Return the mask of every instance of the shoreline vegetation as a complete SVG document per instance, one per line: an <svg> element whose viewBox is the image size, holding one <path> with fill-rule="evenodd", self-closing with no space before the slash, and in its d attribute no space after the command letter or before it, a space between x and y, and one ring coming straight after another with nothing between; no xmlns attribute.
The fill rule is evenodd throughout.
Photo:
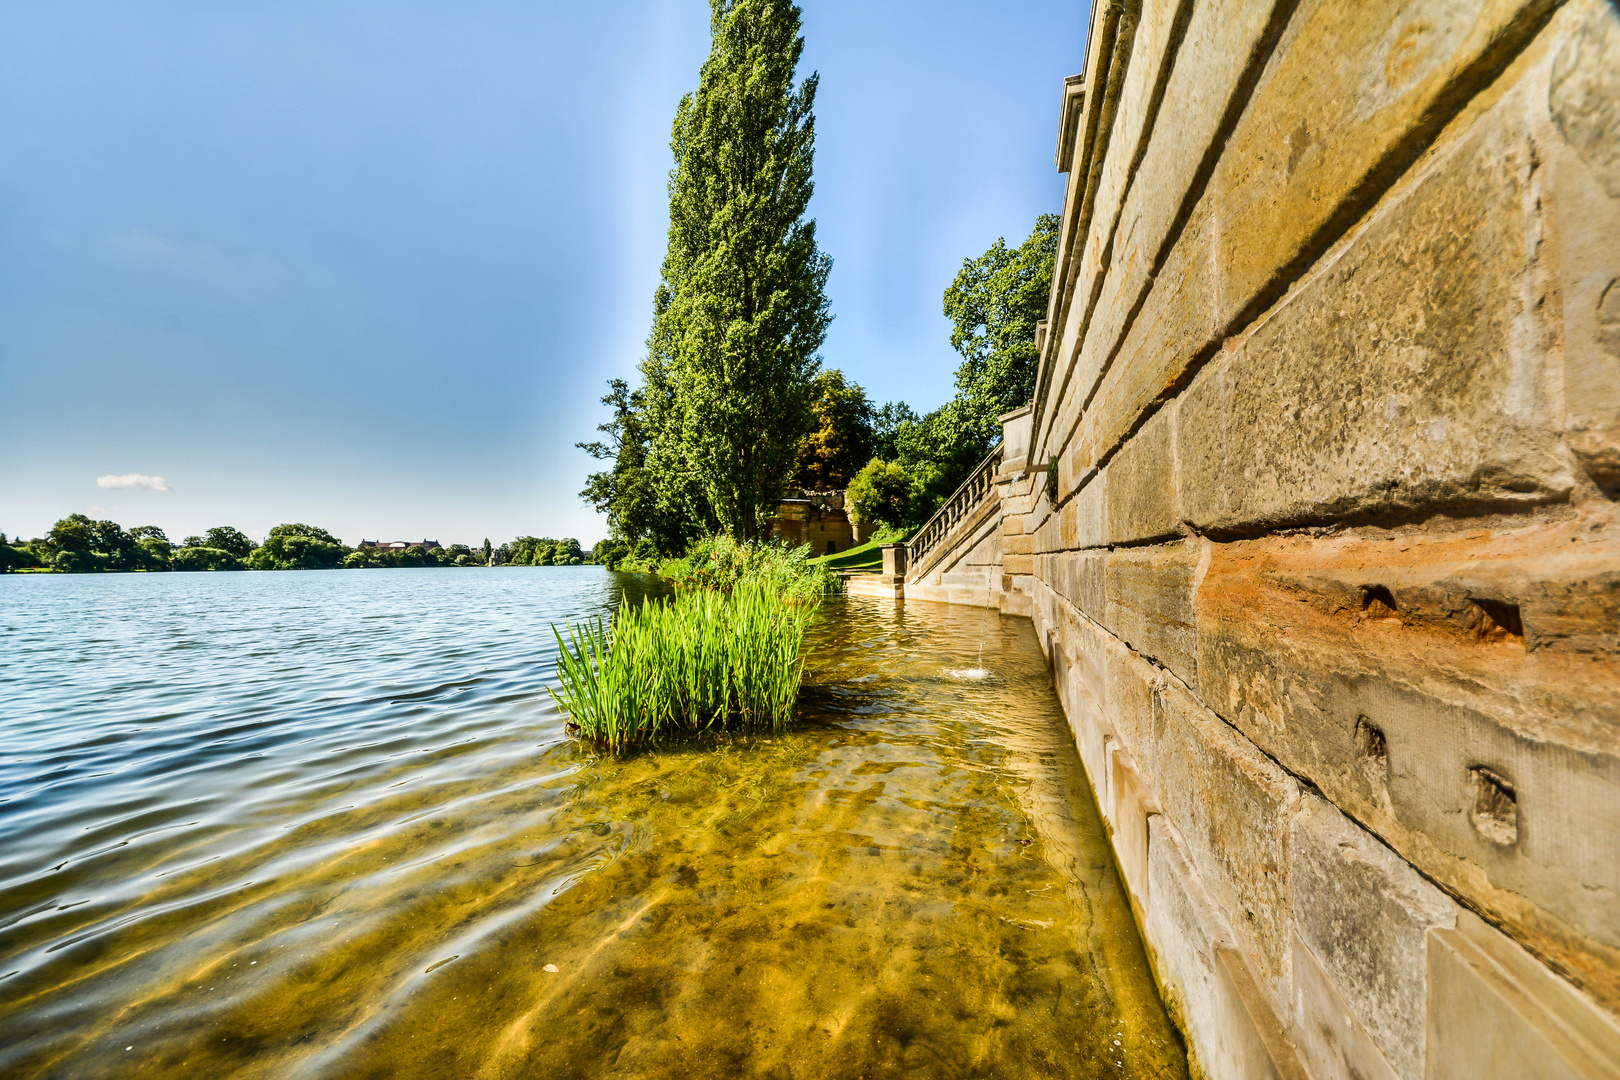
<svg viewBox="0 0 1620 1080"><path fill-rule="evenodd" d="M675 588L670 596L622 604L609 627L602 622L552 627L558 646L558 688L551 693L570 718L568 732L603 749L620 752L673 735L687 737L728 731L755 732L785 730L797 713L805 633L823 596L842 589L839 577L804 546L739 541L722 534L698 542L684 559L666 561L656 572Z"/></svg>
<svg viewBox="0 0 1620 1080"><path fill-rule="evenodd" d="M432 567L583 565L597 563L600 544L587 553L576 539L521 537L495 547L486 538L481 548L457 543L443 547L410 544L394 549L364 543L350 547L322 528L296 522L272 527L263 543L256 543L235 527L219 526L173 544L162 529L151 524L126 529L110 520L95 521L80 513L59 520L46 536L25 541L0 534L0 572L45 573L212 571Z"/></svg>

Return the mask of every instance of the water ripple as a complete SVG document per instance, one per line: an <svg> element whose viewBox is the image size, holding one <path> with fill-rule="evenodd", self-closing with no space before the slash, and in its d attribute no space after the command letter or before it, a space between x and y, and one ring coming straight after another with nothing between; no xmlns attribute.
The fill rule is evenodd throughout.
<svg viewBox="0 0 1620 1080"><path fill-rule="evenodd" d="M605 615L646 581L589 567L0 578L0 1003L0 1075L11 1076L566 1076L627 1075L851 1074L968 1075L988 1060L1009 1075L1106 1075L1185 1076L1121 896L1078 766L1029 625L968 609L833 601L812 629L801 726L791 734L602 759L567 739L547 687L557 664L550 623ZM1139 1044L1129 1070L1089 1046L1105 1033ZM963 680L950 674L983 665L993 677Z"/></svg>

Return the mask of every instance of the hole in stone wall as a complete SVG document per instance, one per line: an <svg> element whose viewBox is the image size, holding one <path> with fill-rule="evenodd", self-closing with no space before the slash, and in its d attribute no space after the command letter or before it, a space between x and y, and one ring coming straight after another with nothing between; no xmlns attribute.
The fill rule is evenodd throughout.
<svg viewBox="0 0 1620 1080"><path fill-rule="evenodd" d="M1474 808L1470 816L1475 828L1486 839L1499 845L1510 846L1516 843L1518 835L1516 797L1513 785L1505 778L1485 767L1476 767L1471 770L1475 792Z"/></svg>
<svg viewBox="0 0 1620 1080"><path fill-rule="evenodd" d="M1510 644L1523 647L1523 627L1519 606L1501 601L1474 599L1473 603L1481 615L1476 626L1477 640L1482 644Z"/></svg>
<svg viewBox="0 0 1620 1080"><path fill-rule="evenodd" d="M1355 740L1360 765L1370 777L1381 782L1387 778L1387 753L1385 736L1381 729L1363 716L1357 719L1355 731Z"/></svg>
<svg viewBox="0 0 1620 1080"><path fill-rule="evenodd" d="M1389 621L1399 621L1399 614L1393 595L1387 587L1380 585L1362 585L1362 608L1365 618L1370 620Z"/></svg>

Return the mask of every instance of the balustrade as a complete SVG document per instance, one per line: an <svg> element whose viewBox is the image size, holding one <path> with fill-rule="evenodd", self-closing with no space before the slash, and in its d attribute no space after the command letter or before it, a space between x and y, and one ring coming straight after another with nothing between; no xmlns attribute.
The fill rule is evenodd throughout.
<svg viewBox="0 0 1620 1080"><path fill-rule="evenodd" d="M1004 446L998 443L983 460L910 540L909 545L911 567L915 569L921 566L927 554L965 517L980 506L986 497L994 494L994 480L1003 460Z"/></svg>

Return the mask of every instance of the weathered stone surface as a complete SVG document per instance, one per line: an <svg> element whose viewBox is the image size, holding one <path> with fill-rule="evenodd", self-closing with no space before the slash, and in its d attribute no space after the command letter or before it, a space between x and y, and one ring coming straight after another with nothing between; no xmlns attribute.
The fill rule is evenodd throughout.
<svg viewBox="0 0 1620 1080"><path fill-rule="evenodd" d="M1554 134L1542 140L1552 163L1555 228L1562 296L1565 405L1569 443L1591 477L1611 498L1620 493L1620 13L1610 4L1594 1L1571 5L1571 27L1548 68L1547 102Z"/></svg>
<svg viewBox="0 0 1620 1080"><path fill-rule="evenodd" d="M1123 447L1107 468L1107 536L1109 544L1123 544L1164 539L1179 535L1183 530L1177 511L1174 430L1175 408L1173 404L1156 413Z"/></svg>
<svg viewBox="0 0 1620 1080"><path fill-rule="evenodd" d="M1102 163L1088 235L1082 257L1080 275L1082 286L1106 266L1121 200L1126 192L1130 166L1136 159L1136 150L1145 135L1152 89L1167 58L1165 51L1175 14L1175 3L1142 3L1133 28L1132 48L1111 133L1110 150ZM1083 293L1078 300L1089 303L1089 293Z"/></svg>
<svg viewBox="0 0 1620 1080"><path fill-rule="evenodd" d="M1187 684L1197 687L1197 632L1193 598L1202 546L1199 541L1182 541L1174 544L1112 552L1106 563L1106 606L1103 625L1135 650L1170 669Z"/></svg>
<svg viewBox="0 0 1620 1080"><path fill-rule="evenodd" d="M1217 137L1225 112L1249 66L1265 59L1258 53L1277 3L1226 0L1194 5L1152 136L1137 176L1151 179L1134 186L1121 211L1112 264L1104 282L1081 352L1075 359L1071 393L1084 400L1090 397L1121 336L1189 194L1208 148Z"/></svg>
<svg viewBox="0 0 1620 1080"><path fill-rule="evenodd" d="M1294 1032L1301 1057L1312 1075L1318 1077L1354 1077L1360 1080L1397 1080L1397 1075L1311 951L1296 934L1293 943L1292 978L1294 990Z"/></svg>
<svg viewBox="0 0 1620 1080"><path fill-rule="evenodd" d="M1236 979L1230 956L1217 956L1231 934L1216 911L1218 901L1206 893L1164 817L1149 816L1148 909L1145 934L1156 973L1166 990L1173 1017L1187 1032L1195 1072L1211 1078L1243 1078L1247 1080L1302 1080L1302 1071L1287 1053L1279 1064L1269 1041L1255 1025L1254 1011L1265 1011L1265 1002L1253 993L1254 985L1238 962ZM1267 1027L1280 1028L1273 1014Z"/></svg>
<svg viewBox="0 0 1620 1080"><path fill-rule="evenodd" d="M1105 748L1107 776L1106 817L1112 831L1112 844L1124 883L1139 917L1145 912L1148 901L1148 818L1155 806L1148 788L1135 768L1131 754L1116 740L1110 740Z"/></svg>
<svg viewBox="0 0 1620 1080"><path fill-rule="evenodd" d="M1333 0L1305 0L1223 153L1211 185L1221 223L1219 259L1223 322L1230 324L1303 257L1314 258L1313 244L1347 203L1356 208L1391 154L1399 154L1408 140L1426 141L1448 114L1487 82L1556 5L1552 0L1488 0L1468 4L1449 0L1364 0L1350 5ZM1465 262L1452 256L1439 271L1466 275ZM1346 226L1360 216L1360 208L1350 210Z"/></svg>
<svg viewBox="0 0 1620 1080"><path fill-rule="evenodd" d="M1290 847L1294 927L1390 1064L1404 1080L1422 1080L1426 990L1426 934L1431 928L1455 925L1455 904L1421 878L1407 863L1325 801L1306 794L1291 822Z"/></svg>
<svg viewBox="0 0 1620 1080"><path fill-rule="evenodd" d="M1113 728L1131 754L1133 767L1151 784L1155 777L1154 711L1154 693L1164 685L1164 678L1160 672L1111 636L1104 635L1102 654L1105 695Z"/></svg>
<svg viewBox="0 0 1620 1080"><path fill-rule="evenodd" d="M1062 527L1059 544L1065 549L1101 547L1107 543L1107 473L1094 473L1089 480L1063 507L1061 513Z"/></svg>
<svg viewBox="0 0 1620 1080"><path fill-rule="evenodd" d="M1329 539L1297 537L1215 546L1197 598L1200 685L1206 701L1292 771L1308 779L1423 871L1505 926L1605 1002L1620 1004L1620 803L1620 611L1620 567L1611 508L1592 522L1427 535L1377 530ZM1488 629L1479 601L1516 612L1521 636ZM1506 804L1485 814L1495 785L1505 789Z"/></svg>
<svg viewBox="0 0 1620 1080"><path fill-rule="evenodd" d="M1508 96L1414 189L1381 209L1360 235L1256 327L1239 349L1221 355L1202 371L1181 401L1177 437L1181 514L1200 529L1226 533L1378 512L1523 503L1564 498L1574 482L1557 437L1556 395L1548 384L1543 277L1533 238L1540 232L1534 147L1521 122L1522 93Z"/></svg>
<svg viewBox="0 0 1620 1080"><path fill-rule="evenodd" d="M1074 442L1074 465L1079 470L1089 469L1118 446L1146 410L1170 392L1186 373L1195 359L1219 339L1213 275L1214 220L1205 203L1200 205L1155 279L1139 316L1135 319L1114 364L1109 367L1084 415Z"/></svg>
<svg viewBox="0 0 1620 1080"><path fill-rule="evenodd" d="M1620 10L1609 0L1146 1L1116 115L1089 101L1077 158L1097 166L1089 218L1070 182L1048 354L1029 460L1058 462L1056 507L1032 485L1005 512L1024 515L1001 549L1030 574L999 573L1001 609L1023 588L1157 966L1200 1069L1211 1077L1300 1075L1292 1043L1317 1078L1620 1074L1603 1047L1620 1002L1620 472ZM1155 47L1183 30L1157 123L1144 125ZM1126 59L1093 51L1088 76L1105 81ZM1530 952L1465 913L1448 929L1456 902L1478 911ZM1129 4L1102 12L1112 26L1139 10Z"/></svg>
<svg viewBox="0 0 1620 1080"><path fill-rule="evenodd" d="M1098 670L1095 651L1086 647L1085 632L1077 634L1071 625L1066 633L1055 638L1050 647L1054 678L1083 765L1095 791L1106 792L1106 770L1105 747L1110 731L1105 703L1102 697L1103 681Z"/></svg>
<svg viewBox="0 0 1620 1080"><path fill-rule="evenodd" d="M1535 1080L1597 1080L1620 1075L1620 1030L1612 1015L1603 1013L1507 938L1464 910L1455 929L1434 931L1429 937L1428 980L1431 987L1426 1046L1430 1080L1473 1080L1487 1075Z"/></svg>
<svg viewBox="0 0 1620 1080"><path fill-rule="evenodd" d="M1101 622L1104 613L1106 552L1066 552L1038 557L1035 573L1052 587L1058 595L1095 621Z"/></svg>
<svg viewBox="0 0 1620 1080"><path fill-rule="evenodd" d="M1285 984L1289 967L1292 908L1290 900L1290 820L1297 809L1299 794L1296 783L1244 738L1205 709L1186 691L1170 683L1156 696L1155 733L1158 799L1183 841L1190 861L1273 987Z"/></svg>

